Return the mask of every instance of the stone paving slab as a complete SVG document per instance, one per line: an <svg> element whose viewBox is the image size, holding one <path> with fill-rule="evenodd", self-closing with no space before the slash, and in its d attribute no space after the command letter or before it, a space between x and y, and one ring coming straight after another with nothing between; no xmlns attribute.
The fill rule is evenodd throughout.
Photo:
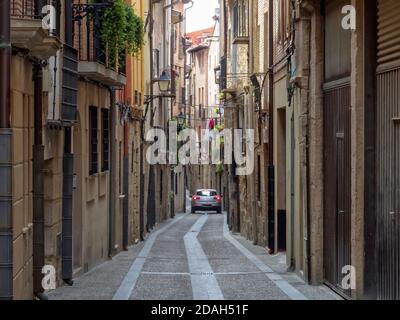
<svg viewBox="0 0 400 320"><path fill-rule="evenodd" d="M169 275L142 274L139 279L134 291L129 300L192 300L193 298L191 286L190 275L173 274Z"/></svg>
<svg viewBox="0 0 400 320"><path fill-rule="evenodd" d="M132 248L127 252L123 252L117 255L110 260L103 263L91 270L87 273L75 279L73 286L64 286L56 289L48 294L50 300L110 300L119 286L129 269L132 263L135 259L143 246L143 242Z"/></svg>
<svg viewBox="0 0 400 320"><path fill-rule="evenodd" d="M170 272L185 273L189 272L187 258L184 245L183 237L189 230L199 217L186 216L182 221L168 229L167 231L159 235L156 240L142 271L151 272Z"/></svg>
<svg viewBox="0 0 400 320"><path fill-rule="evenodd" d="M73 286L62 286L48 293L49 299L52 300L111 300L121 284L132 264L143 248L146 242L141 242L131 247L127 250L118 254L111 259L100 264L88 272L74 279L74 283ZM163 227L168 221L158 224L153 231L154 232ZM178 214L176 218L181 216L184 214Z"/></svg>
<svg viewBox="0 0 400 320"><path fill-rule="evenodd" d="M236 272L258 272L259 270L244 256L223 237L223 216L219 215L210 215L208 220L204 228L198 237L201 244L209 259L211 265L215 273Z"/></svg>
<svg viewBox="0 0 400 320"><path fill-rule="evenodd" d="M247 250L261 261L273 274L268 277L257 268L252 260L231 243L232 239L228 241L223 232L224 216L210 214L195 237L203 250L208 263L220 289L225 299L240 300L246 299L253 300L275 300L288 299L287 295L275 284L273 277L281 277L284 282L296 289L309 299L322 300L342 299L325 286L308 286L297 274L287 271L285 254L280 254L273 256L268 255L265 248L258 246L238 235L233 235L234 240ZM193 299L193 291L190 271L188 267L188 256L192 252L186 252L184 238L201 216L188 214L163 232L159 234L147 256L132 293L129 299L182 300ZM143 249L144 242L130 248L128 252L122 252L109 260L76 279L73 287L61 287L49 293L49 299L77 299L81 300L112 299L115 293L120 286L135 260ZM167 223L163 223L156 227L154 232L160 229Z"/></svg>
<svg viewBox="0 0 400 320"><path fill-rule="evenodd" d="M225 299L232 300L289 300L288 296L283 293L280 289L275 286L273 282L266 278L265 274L251 274L241 275L217 275L217 279L224 295Z"/></svg>
<svg viewBox="0 0 400 320"><path fill-rule="evenodd" d="M323 285L317 286L312 286L307 284L300 276L295 273L287 271L286 259L286 255L283 253L279 253L275 255L271 255L267 254L267 249L260 246L255 246L252 242L237 234L233 234L233 237L247 249L252 252L256 256L284 279L290 284L306 296L309 300L343 300L342 298L327 287Z"/></svg>

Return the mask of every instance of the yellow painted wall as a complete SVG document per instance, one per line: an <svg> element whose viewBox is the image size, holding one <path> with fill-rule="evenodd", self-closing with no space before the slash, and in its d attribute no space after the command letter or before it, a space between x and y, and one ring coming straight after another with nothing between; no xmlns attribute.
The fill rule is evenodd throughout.
<svg viewBox="0 0 400 320"><path fill-rule="evenodd" d="M32 270L32 260L33 228L32 214L33 210L32 163L33 127L33 93L32 66L25 58L18 56L13 56L11 66L11 124L13 131L12 157L13 169L13 177L12 197L13 205L12 209L13 219L13 291L14 299L31 299L33 291Z"/></svg>

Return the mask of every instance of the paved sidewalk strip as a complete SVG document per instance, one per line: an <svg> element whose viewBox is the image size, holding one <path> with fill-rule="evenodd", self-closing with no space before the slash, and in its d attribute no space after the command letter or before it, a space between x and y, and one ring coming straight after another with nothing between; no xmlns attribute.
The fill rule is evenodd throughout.
<svg viewBox="0 0 400 320"><path fill-rule="evenodd" d="M262 261L246 248L235 239L231 235L228 228L227 221L227 215L225 214L224 220L224 224L223 229L224 237L233 245L260 270L272 281L274 282L276 286L280 288L290 299L295 300L308 300L306 297L290 284L279 275L275 273L272 269L265 265Z"/></svg>
<svg viewBox="0 0 400 320"><path fill-rule="evenodd" d="M198 235L206 222L208 218L208 215L203 215L193 226L184 237L184 242L188 260L194 300L223 300L224 298L217 280L209 263L208 259L197 238Z"/></svg>
<svg viewBox="0 0 400 320"><path fill-rule="evenodd" d="M154 244L157 237L162 233L182 219L187 215L185 215L170 221L164 226L150 235L146 241L146 242L138 257L136 258L127 274L113 297L113 300L128 300L132 293L140 274L146 260Z"/></svg>

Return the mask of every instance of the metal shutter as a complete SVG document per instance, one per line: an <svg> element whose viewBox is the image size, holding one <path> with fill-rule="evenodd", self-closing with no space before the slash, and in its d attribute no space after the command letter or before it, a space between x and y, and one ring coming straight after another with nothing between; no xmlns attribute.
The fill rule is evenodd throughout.
<svg viewBox="0 0 400 320"><path fill-rule="evenodd" d="M392 65L399 64L400 60L400 1L396 0L378 0L378 39L377 48L378 64L380 68L385 67L389 67Z"/></svg>

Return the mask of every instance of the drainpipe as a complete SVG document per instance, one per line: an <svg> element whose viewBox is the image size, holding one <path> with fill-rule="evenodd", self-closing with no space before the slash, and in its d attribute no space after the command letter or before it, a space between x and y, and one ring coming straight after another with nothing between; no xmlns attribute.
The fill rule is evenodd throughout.
<svg viewBox="0 0 400 320"><path fill-rule="evenodd" d="M303 215L304 231L305 264L305 279L310 284L312 283L311 268L312 270L311 259L311 226L310 203L310 159L309 151L310 129L310 112L309 108L310 98L310 75L309 77L311 61L311 25L310 12L312 9L306 8L304 4L300 4L304 6L304 12L299 19L299 29L304 35L302 39L302 55L307 58L303 61L300 69L302 73L300 76L301 80L296 82L296 86L304 92L301 97L300 114L302 114L306 121L300 128L300 140L303 142L300 146L299 150L301 165L300 171L302 188L302 206L301 211Z"/></svg>
<svg viewBox="0 0 400 320"><path fill-rule="evenodd" d="M191 1L190 0L191 5L184 10L184 33L183 31L184 37L183 45L184 49L184 91L185 95L183 98L185 103L184 104L184 110L185 122L187 118L187 102L188 104L187 97L187 80L186 76L187 72L187 54L186 49L187 51L186 45L187 15L187 11L192 8L193 8L195 2ZM186 200L187 180L187 166L183 166L184 182L184 206L183 210L186 214L187 198Z"/></svg>
<svg viewBox="0 0 400 320"><path fill-rule="evenodd" d="M153 227L155 223L155 195L154 172L154 166L149 164L149 180L148 187L147 210L146 232L150 232ZM149 31L148 35L149 39L150 59L150 90L149 94L151 98L154 94L153 83L153 77L154 73L153 66L153 23L154 25L153 16L153 1L149 1L149 9L148 13L149 17ZM152 98L150 101L150 127L152 128L154 124L153 117L154 104ZM144 163L144 151L142 147L142 158ZM144 178L144 172L143 174L143 180Z"/></svg>
<svg viewBox="0 0 400 320"><path fill-rule="evenodd" d="M123 205L123 250L127 251L129 242L129 120L124 125L124 149L123 168L124 172L123 173L124 177L123 178L123 190L124 194Z"/></svg>
<svg viewBox="0 0 400 320"><path fill-rule="evenodd" d="M310 112L309 108L310 98L310 78L311 77L307 76L306 100L304 105L306 113L307 119L307 124L305 130L305 146L303 151L305 154L305 169L304 167L305 183L303 191L305 194L305 199L306 233L306 255L307 273L306 277L309 284L313 283L312 282L311 263L311 225L310 202L310 157L309 153L310 135ZM307 28L306 34L308 42L307 52L308 56L307 63L308 61L308 69L310 69L311 61L311 47L311 21L308 17L304 22Z"/></svg>
<svg viewBox="0 0 400 320"><path fill-rule="evenodd" d="M12 133L10 119L10 78L11 56L10 21L10 1L0 1L0 65L2 66L0 70L0 179L2 182L0 185L0 280L0 300L12 300L13 296L13 236L12 229L13 227L12 214Z"/></svg>
<svg viewBox="0 0 400 320"><path fill-rule="evenodd" d="M294 55L296 49L299 45L296 35L297 25L297 17L296 4L295 0L291 0L292 28L291 26L292 35L291 44L292 48L288 57L288 77L289 81L288 88L288 105L292 111L292 115L290 123L290 139L291 143L290 148L291 152L290 167L291 176L290 181L290 223L289 227L290 241L290 255L287 255L288 260L289 264L287 270L289 272L295 272L295 256L294 251L295 241L294 236L295 228L294 224L295 210L295 180L294 178L295 162L294 158L295 150L294 111L294 88L291 93L292 79L294 72L291 60Z"/></svg>
<svg viewBox="0 0 400 320"><path fill-rule="evenodd" d="M44 162L43 127L42 117L43 113L42 94L42 83L43 79L42 66L39 61L34 63L33 70L34 92L34 135L33 158L33 289L36 296L41 299L46 299L43 293L44 291L41 284L42 278L42 269L45 263L44 240Z"/></svg>
<svg viewBox="0 0 400 320"><path fill-rule="evenodd" d="M64 145L63 168L63 190L62 213L62 278L65 283L71 286L73 283L72 279L73 277L72 249L73 245L73 225L72 216L73 194L73 165L74 159L72 151L72 127L66 126L64 130Z"/></svg>
<svg viewBox="0 0 400 320"><path fill-rule="evenodd" d="M227 13L227 0L223 0L223 50L224 64L225 62L224 69L224 73L222 73L222 65L221 68L220 83L225 84L224 88L220 85L220 91L226 88L227 80L227 56L228 48L227 43L228 35L227 26L228 28ZM224 170L224 180L226 184L227 190L226 195L224 195L226 207L227 215L227 223L230 229L232 229L232 223L233 219L231 209L229 197L231 191L230 190L229 176L228 167L226 166L226 170ZM224 111L224 122L225 120L225 109ZM222 24L219 25L222 26ZM228 195L228 197L225 196ZM221 35L221 30L220 33Z"/></svg>
<svg viewBox="0 0 400 320"><path fill-rule="evenodd" d="M113 256L115 252L115 216L116 212L117 180L117 161L118 151L116 143L116 93L114 88L110 88L110 153L110 167L109 188L110 192L109 207L109 257Z"/></svg>
<svg viewBox="0 0 400 320"><path fill-rule="evenodd" d="M61 237L62 249L62 268L61 272L63 281L70 286L73 284L73 263L72 259L73 253L73 222L72 218L73 202L73 183L74 157L72 151L72 126L64 126L64 143L63 166L63 184L62 207L62 233ZM67 0L66 3L66 15L70 15L72 11L71 4L71 0ZM70 37L66 38L66 44L72 46L73 39L71 35ZM65 26L68 27L68 19L65 19Z"/></svg>
<svg viewBox="0 0 400 320"><path fill-rule="evenodd" d="M148 105L146 103L146 111L142 120L140 124L141 135L140 152L140 240L144 242L144 230L145 226L144 222L145 200L144 202L145 184L144 159L144 145L145 141L144 137L145 133L144 132L149 104L151 110L150 117L152 117L153 104L151 100ZM152 78L153 76L153 43L152 36L153 30L152 1L149 1L148 16L149 30L148 34L149 44L149 53L150 85L150 90L149 95L152 96L153 94ZM148 192L147 205L147 211L149 211L150 197L150 192ZM149 215L147 215L146 224L148 231L149 229ZM150 165L149 171L151 167Z"/></svg>
<svg viewBox="0 0 400 320"><path fill-rule="evenodd" d="M257 190L256 171L253 171L249 178L250 178L250 182L249 187L251 195L250 198L252 218L253 230L253 241L254 245L258 245L258 234L257 215L257 211L258 195L256 191ZM254 113L253 107L255 103L253 99L251 99L251 108L252 112L248 114L248 122L250 125L250 129L258 130L258 118L259 114L258 111ZM250 45L249 46L249 53L248 60L250 73L252 74L255 72L254 53L254 48ZM253 32L254 25L252 21L249 25L249 36L251 40L250 44L254 41ZM252 16L254 9L254 2L249 0L249 8L250 16ZM253 156L258 157L255 151ZM258 184L262 183L259 180ZM261 170L258 167L257 170Z"/></svg>
<svg viewBox="0 0 400 320"><path fill-rule="evenodd" d="M273 137L274 99L273 92L274 73L273 69L274 49L273 34L274 26L274 1L269 1L269 49L268 62L269 60L269 79L268 83L269 99L268 103L269 115L268 119L269 129L268 167L268 240L269 253L272 254L275 250L275 190L274 182L275 184L274 169L274 155L273 150L274 148Z"/></svg>
<svg viewBox="0 0 400 320"><path fill-rule="evenodd" d="M171 16L170 20L171 26L170 31L171 29L170 36L170 65L171 83L171 92L176 94L176 86L174 70L174 65L175 61L174 56L175 53L174 48L175 39L173 31L175 26L172 22L173 4L170 7L170 16ZM174 190L175 184L175 172L171 168L170 177L170 186L173 196L170 198L168 193L168 198L170 205L170 218L173 218L175 214L175 203L174 198L175 194ZM170 99L170 118L173 119L173 113L174 99ZM168 144L170 140L169 137L169 121L167 126ZM168 146L169 151L172 146Z"/></svg>
<svg viewBox="0 0 400 320"><path fill-rule="evenodd" d="M144 170L144 159L143 155L144 147L143 148L144 142L144 128L146 119L144 116L144 118L140 123L141 138L140 149L140 186L139 211L140 218L139 227L139 233L140 241L144 241L144 188L145 184L144 177L145 179Z"/></svg>

